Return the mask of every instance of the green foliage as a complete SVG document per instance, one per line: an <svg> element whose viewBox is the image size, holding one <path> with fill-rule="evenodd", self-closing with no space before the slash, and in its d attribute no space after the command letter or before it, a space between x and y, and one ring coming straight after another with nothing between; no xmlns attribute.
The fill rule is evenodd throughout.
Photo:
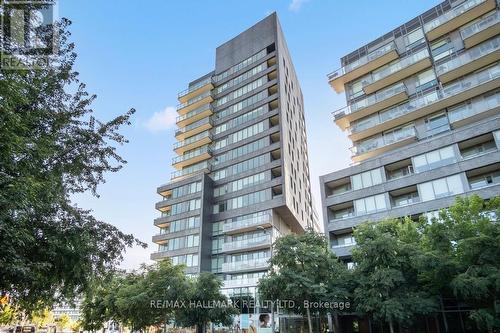
<svg viewBox="0 0 500 333"><path fill-rule="evenodd" d="M49 324L54 323L54 316L52 312L48 309L43 309L41 310L37 310L32 313L30 317L30 319L31 323L35 325L37 327L43 327L48 325Z"/></svg>
<svg viewBox="0 0 500 333"><path fill-rule="evenodd" d="M361 225L355 230L354 235L358 246L353 250L353 259L357 264L355 271L356 287L354 292L357 311L370 316L377 321L382 321L390 324L410 322L418 315L431 313L437 309L437 303L435 298L420 287L418 278L419 274L418 264L423 253L420 249L420 234L417 228L419 226L409 219L401 220L388 220L377 223L366 223Z"/></svg>
<svg viewBox="0 0 500 333"><path fill-rule="evenodd" d="M44 308L59 300L70 299L87 290L95 277L101 277L109 272L121 261L123 250L137 242L131 235L126 235L113 226L98 220L92 216L90 211L83 210L71 202L71 195L88 191L96 195L97 186L105 181L105 172L117 172L125 162L117 153L116 146L128 142L118 131L124 125L128 125L134 109L107 122L102 122L94 118L91 106L95 96L88 93L84 84L78 80L78 73L72 70L76 56L73 44L69 41L68 20L63 19L56 25L60 38L60 46L54 64L46 68L14 71L0 71L0 163L0 241L2 248L0 255L0 296L8 293L18 307L29 312L35 307Z"/></svg>
<svg viewBox="0 0 500 333"><path fill-rule="evenodd" d="M231 314L235 314L233 308L216 307L210 308L199 306L188 306L192 304L215 302L228 302L227 298L220 292L221 281L210 273L201 273L197 279L188 279L184 273L185 267L180 265L172 265L170 260L165 260L148 267L144 267L138 272L117 274L111 279L101 284L85 297L82 306L82 328L86 330L100 330L106 321L112 320L130 327L134 330L144 329L149 326L160 326L174 320L182 325L191 326L198 325L203 328L208 322L226 324L231 324ZM185 303L187 307L171 306L164 306L164 301L178 302L178 304Z"/></svg>
<svg viewBox="0 0 500 333"><path fill-rule="evenodd" d="M261 296L267 300L291 300L295 302L298 312L310 317L309 311L303 306L305 302L317 302L348 301L349 293L348 286L350 278L346 268L336 257L329 248L325 236L310 230L302 234L291 234L278 238L274 245L274 254L270 261L271 269L268 275L260 280L258 286ZM338 312L324 307L313 312Z"/></svg>
<svg viewBox="0 0 500 333"><path fill-rule="evenodd" d="M212 274L207 272L202 272L195 278L189 280L189 286L186 292L185 299L187 302L185 307L180 309L176 315L176 321L179 325L188 327L193 326L197 327L198 332L204 332L206 325L210 322L215 324L230 325L232 322L232 315L237 313L235 309L229 305L227 297L220 292L222 285L222 281ZM214 304L213 308L210 304Z"/></svg>
<svg viewBox="0 0 500 333"><path fill-rule="evenodd" d="M70 328L73 324L73 322L69 315L65 313L64 312L56 321L56 326L61 330L65 330L66 328Z"/></svg>
<svg viewBox="0 0 500 333"><path fill-rule="evenodd" d="M5 305L0 308L0 325L10 325L14 323L15 323L16 319L17 319L18 313L17 309L13 306L9 304Z"/></svg>
<svg viewBox="0 0 500 333"><path fill-rule="evenodd" d="M500 321L496 302L500 299L500 226L497 221L500 213L500 197L493 198L486 202L476 195L465 198L458 197L454 205L447 210L440 211L439 217L424 227L422 246L425 252L425 258L422 269L422 278L427 287L445 296L454 296L473 308L470 317L476 324L477 328L483 331L490 331L496 328L500 328Z"/></svg>

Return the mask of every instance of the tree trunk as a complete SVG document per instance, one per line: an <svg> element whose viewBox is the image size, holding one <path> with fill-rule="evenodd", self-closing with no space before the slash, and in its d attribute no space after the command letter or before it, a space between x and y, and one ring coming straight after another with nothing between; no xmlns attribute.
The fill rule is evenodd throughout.
<svg viewBox="0 0 500 333"><path fill-rule="evenodd" d="M199 333L204 333L204 325L202 324L197 324L196 327L196 332Z"/></svg>
<svg viewBox="0 0 500 333"><path fill-rule="evenodd" d="M389 322L390 333L394 333L394 329L392 320L390 321Z"/></svg>
<svg viewBox="0 0 500 333"><path fill-rule="evenodd" d="M341 330L339 321L339 317L338 313L334 313L334 332L337 333L341 333Z"/></svg>
<svg viewBox="0 0 500 333"><path fill-rule="evenodd" d="M313 333L312 326L311 316L309 307L306 308L307 312L308 324L309 329L309 333Z"/></svg>

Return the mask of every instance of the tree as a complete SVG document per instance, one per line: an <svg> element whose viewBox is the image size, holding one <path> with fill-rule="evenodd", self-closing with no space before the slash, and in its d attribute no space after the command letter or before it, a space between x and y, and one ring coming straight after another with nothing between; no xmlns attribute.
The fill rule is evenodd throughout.
<svg viewBox="0 0 500 333"><path fill-rule="evenodd" d="M10 304L6 304L0 308L0 325L9 325L15 323L16 320L18 316L18 313L16 308Z"/></svg>
<svg viewBox="0 0 500 333"><path fill-rule="evenodd" d="M341 264L329 248L325 237L313 231L308 231L302 235L290 234L279 238L274 245L274 254L270 261L271 267L269 274L260 280L258 287L262 298L270 300L280 299L293 300L299 307L295 310L307 316L309 332L312 333L311 313L308 306L304 306L306 302L333 301L344 301L348 300L349 293L341 279L347 275L347 268ZM324 313L331 310L323 308L314 310ZM334 316L338 312L334 310Z"/></svg>
<svg viewBox="0 0 500 333"><path fill-rule="evenodd" d="M375 320L388 323L391 333L394 333L394 327L396 323L403 324L411 322L416 316L429 314L436 310L437 303L434 297L419 286L419 264L422 254L419 246L421 237L416 224L408 218L401 220L387 220L377 223L365 223L359 226L354 232L357 245L352 252L353 261L357 264L354 274L357 286L354 292L357 312L367 315Z"/></svg>
<svg viewBox="0 0 500 333"><path fill-rule="evenodd" d="M67 328L70 328L73 324L73 322L71 318L68 314L64 313L56 320L56 324L58 328L62 331Z"/></svg>
<svg viewBox="0 0 500 333"><path fill-rule="evenodd" d="M184 273L185 266L172 264L170 260L164 260L151 266L143 266L140 270L129 273L117 273L113 277L94 287L92 291L87 294L82 303L82 329L87 330L97 330L102 328L106 322L112 320L130 327L134 330L144 329L149 326L159 326L167 323L174 319L177 309L173 306L164 306L163 301L180 301L185 299L186 292L191 286Z"/></svg>
<svg viewBox="0 0 500 333"><path fill-rule="evenodd" d="M500 226L497 221L500 214L500 197L493 197L488 202L475 195L468 197L457 197L455 204L445 210L440 211L438 217L433 219L425 226L422 245L426 255L422 274L422 278L427 284L427 288L432 288L436 292L446 296L452 295L473 308L470 315L478 330L488 332L500 328L500 320L498 316L498 302L500 298Z"/></svg>
<svg viewBox="0 0 500 333"><path fill-rule="evenodd" d="M76 54L68 32L69 20L63 19L54 26L59 31L60 41L54 64L47 67L14 71L0 71L0 174L0 241L2 248L0 255L0 297L8 294L20 309L30 311L36 306L43 308L66 299L71 299L89 288L94 278L107 274L121 261L123 250L135 243L143 244L111 225L98 220L92 216L91 212L77 207L71 200L72 195L88 191L97 196L97 186L105 181L105 173L119 171L125 162L117 153L116 146L128 142L119 132L120 127L129 124L133 109L107 122L101 122L94 117L91 105L96 95L89 95L84 84L79 81L77 72L73 70Z"/></svg>
<svg viewBox="0 0 500 333"><path fill-rule="evenodd" d="M222 281L211 273L203 272L198 275L199 276L189 281L191 282L186 294L186 299L187 303L185 307L178 309L176 316L176 323L186 327L196 326L197 332L202 333L206 332L206 327L208 323L227 325L232 324L232 315L236 314L236 310L230 305L228 298L219 291L222 286Z"/></svg>

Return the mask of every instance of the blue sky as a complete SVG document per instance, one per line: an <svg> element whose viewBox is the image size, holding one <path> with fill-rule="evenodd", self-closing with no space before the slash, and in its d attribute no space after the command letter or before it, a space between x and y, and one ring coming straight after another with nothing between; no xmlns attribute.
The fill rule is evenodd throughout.
<svg viewBox="0 0 500 333"><path fill-rule="evenodd" d="M187 87L188 82L211 71L214 66L215 48L271 13L277 11L304 94L308 141L313 191L318 211L320 211L318 176L349 166L349 144L345 134L334 126L330 112L345 105L344 95L336 95L327 83L326 74L338 68L340 57L365 44L439 3L435 0L381 0L377 1L325 0L250 0L245 1L215 0L210 1L164 0L135 1L59 0L59 14L73 21L70 31L78 54L76 69L90 92L98 95L93 107L98 118L107 120L133 107L137 109L132 125L123 132L131 142L119 150L128 163L119 173L107 175L107 183L99 187L100 198L82 195L75 198L79 206L92 209L97 217L116 226L148 243L148 249L133 248L129 250L123 263L123 268L135 268L141 263L149 261L149 254L157 248L151 242L151 236L158 231L153 225L153 219L158 216L153 205L160 199L156 192L157 185L169 182L174 139L176 95Z"/></svg>

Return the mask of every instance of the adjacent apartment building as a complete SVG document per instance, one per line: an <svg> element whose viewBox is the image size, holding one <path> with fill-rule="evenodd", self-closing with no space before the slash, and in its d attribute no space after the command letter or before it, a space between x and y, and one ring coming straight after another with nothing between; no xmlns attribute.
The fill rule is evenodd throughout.
<svg viewBox="0 0 500 333"><path fill-rule="evenodd" d="M157 189L160 199L156 206L160 216L153 222L159 231L153 238L159 249L150 256L154 261L170 257L174 264L186 264L188 274L196 274L201 271L210 271L220 275L224 282L224 291L228 296L253 294L259 278L267 272L272 242L279 236L290 233L301 233L308 227L319 228L312 207L303 99L301 90L277 16L273 13L247 30L217 48L214 70L190 83L187 89L178 94L176 142L173 148L177 155L171 162L176 171L171 175L171 181Z"/></svg>
<svg viewBox="0 0 500 333"><path fill-rule="evenodd" d="M500 16L496 0L449 0L442 3L366 45L341 58L341 68L328 75L330 86L338 93L345 93L347 105L333 113L334 123L347 134L352 143L352 166L320 177L325 230L335 253L349 263L350 251L355 244L352 235L352 228L366 220L377 221L388 217L417 216L433 213L452 204L456 196L476 194L484 198L500 195Z"/></svg>

